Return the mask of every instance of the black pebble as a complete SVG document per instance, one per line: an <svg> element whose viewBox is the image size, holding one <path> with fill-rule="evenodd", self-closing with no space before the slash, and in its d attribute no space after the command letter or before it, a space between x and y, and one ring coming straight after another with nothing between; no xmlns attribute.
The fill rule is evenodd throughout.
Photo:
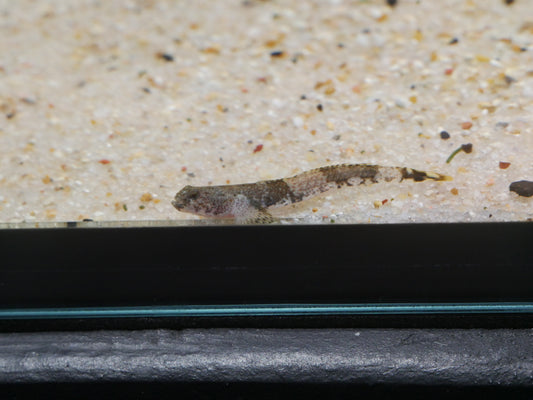
<svg viewBox="0 0 533 400"><path fill-rule="evenodd" d="M520 181L512 182L509 188L509 190L516 193L520 196L526 197L530 197L533 196L533 181L529 181L524 180Z"/></svg>
<svg viewBox="0 0 533 400"><path fill-rule="evenodd" d="M450 134L446 131L441 131L440 134L441 139L446 140L450 138Z"/></svg>
<svg viewBox="0 0 533 400"><path fill-rule="evenodd" d="M160 56L160 58L168 62L170 62L174 61L174 57L170 54L166 53L161 53Z"/></svg>

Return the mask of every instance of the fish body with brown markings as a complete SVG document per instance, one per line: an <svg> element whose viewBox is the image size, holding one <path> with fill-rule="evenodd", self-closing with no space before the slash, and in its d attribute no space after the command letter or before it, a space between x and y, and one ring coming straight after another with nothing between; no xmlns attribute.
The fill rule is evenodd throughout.
<svg viewBox="0 0 533 400"><path fill-rule="evenodd" d="M213 186L186 186L177 193L172 203L175 208L181 211L214 218L235 218L238 222L253 223L268 223L275 222L275 218L268 213L267 208L284 206L305 200L325 191L335 188L340 188L345 185L349 186L372 183L398 181L406 179L411 179L417 182L427 180L446 181L452 178L440 174L401 167L388 167L365 164L340 164L342 165L327 166L307 171L289 178L262 181L242 184Z"/></svg>

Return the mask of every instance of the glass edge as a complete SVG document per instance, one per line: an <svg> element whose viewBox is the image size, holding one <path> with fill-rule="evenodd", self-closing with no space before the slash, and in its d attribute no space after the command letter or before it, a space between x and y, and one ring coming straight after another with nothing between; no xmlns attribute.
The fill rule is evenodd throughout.
<svg viewBox="0 0 533 400"><path fill-rule="evenodd" d="M533 313L533 302L522 302L518 303L440 303L415 304L409 303L387 304L289 304L231 305L143 306L119 307L61 308L0 309L0 319L39 319L98 318L155 317L199 317L264 316L341 315L371 315L412 314L464 314L474 313L478 314L495 313Z"/></svg>

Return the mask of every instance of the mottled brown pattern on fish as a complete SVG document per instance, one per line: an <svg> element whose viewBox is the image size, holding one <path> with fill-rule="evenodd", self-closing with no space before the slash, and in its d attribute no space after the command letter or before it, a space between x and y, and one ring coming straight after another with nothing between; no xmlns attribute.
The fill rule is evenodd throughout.
<svg viewBox="0 0 533 400"><path fill-rule="evenodd" d="M359 164L343 164L339 165L329 166L314 169L292 177L285 179L291 189L296 196L305 199L322 192L328 191L333 188L340 188L344 185L351 186L357 184L372 183L376 183L382 180L388 182L395 179L401 179L400 169L395 167L383 167L375 165Z"/></svg>
<svg viewBox="0 0 533 400"><path fill-rule="evenodd" d="M250 222L262 222L275 220L266 210L267 208L286 205L304 200L317 194L335 188L339 188L345 185L351 186L357 184L374 183L385 181L411 179L417 182L429 179L440 181L452 179L444 175L401 167L385 167L377 165L361 164L342 164L314 169L288 178L233 185L210 186L200 187L187 186L177 193L172 203L178 210L211 217L231 217Z"/></svg>
<svg viewBox="0 0 533 400"><path fill-rule="evenodd" d="M343 185L353 186L349 181L354 178L361 178L363 182L369 179L373 182L378 182L375 178L379 171L379 167L374 165L365 165L363 164L354 166L346 165L340 165L336 167L334 166L319 168L319 171L325 174L327 180L331 182L335 182L339 188Z"/></svg>
<svg viewBox="0 0 533 400"><path fill-rule="evenodd" d="M402 180L405 179L412 179L417 182L426 180L427 179L435 179L428 176L426 172L412 169L408 168L402 168L400 169L402 176ZM439 180L441 179L436 179Z"/></svg>
<svg viewBox="0 0 533 400"><path fill-rule="evenodd" d="M261 181L252 184L236 185L231 185L235 188L230 190L235 190L240 191L244 189L243 193L247 196L251 203L261 208L267 208L279 204L290 204L301 200L293 193L284 179L279 179L275 180Z"/></svg>

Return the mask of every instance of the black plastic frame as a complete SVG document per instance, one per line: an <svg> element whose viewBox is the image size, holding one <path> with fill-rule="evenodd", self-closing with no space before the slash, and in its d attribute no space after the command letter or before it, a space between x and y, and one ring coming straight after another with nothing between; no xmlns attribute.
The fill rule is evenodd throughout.
<svg viewBox="0 0 533 400"><path fill-rule="evenodd" d="M0 383L93 382L222 382L326 384L375 385L429 385L533 387L533 337L530 330L484 329L459 330L409 329L194 329L190 330L159 330L71 332L0 334Z"/></svg>
<svg viewBox="0 0 533 400"><path fill-rule="evenodd" d="M0 308L109 307L170 305L275 304L415 303L500 302L533 302L533 223L462 223L457 224L438 224L278 226L201 226L179 227L11 229L0 230L0 252L2 259L0 270Z"/></svg>

